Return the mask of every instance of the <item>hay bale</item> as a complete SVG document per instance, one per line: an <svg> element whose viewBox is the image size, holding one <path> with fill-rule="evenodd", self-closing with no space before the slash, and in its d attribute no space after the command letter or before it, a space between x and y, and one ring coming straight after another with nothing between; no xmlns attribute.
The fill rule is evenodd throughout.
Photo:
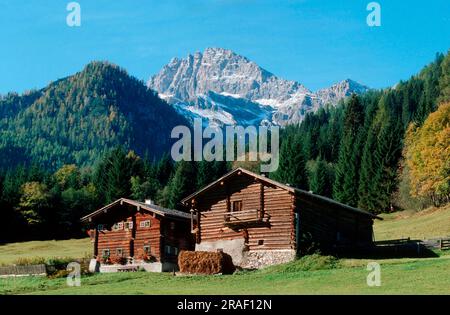
<svg viewBox="0 0 450 315"><path fill-rule="evenodd" d="M192 251L191 251L181 251L178 257L178 263L180 270L180 272L184 273L199 274L231 274L235 271L235 266L233 265L231 256L225 253L221 252Z"/></svg>

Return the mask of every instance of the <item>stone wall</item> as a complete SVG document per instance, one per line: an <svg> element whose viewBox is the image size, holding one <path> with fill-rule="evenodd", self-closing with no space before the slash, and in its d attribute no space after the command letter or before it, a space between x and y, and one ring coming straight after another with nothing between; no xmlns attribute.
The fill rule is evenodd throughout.
<svg viewBox="0 0 450 315"><path fill-rule="evenodd" d="M238 239L201 242L200 244L196 244L195 251L209 251L216 252L217 250L221 250L226 253L232 257L233 263L236 266L240 266L245 259L247 251L247 247L243 238L238 238Z"/></svg>
<svg viewBox="0 0 450 315"><path fill-rule="evenodd" d="M139 270L144 270L148 272L167 272L178 271L178 267L177 264L166 262L160 263L162 262L155 262L149 263L139 262L135 263L123 265L114 264L116 265L107 265L101 264L98 271L101 273L105 273L118 272L122 268L135 268Z"/></svg>
<svg viewBox="0 0 450 315"><path fill-rule="evenodd" d="M280 264L289 262L295 259L296 253L294 249L274 250L258 250L248 251L247 247L243 238L241 239L225 240L203 242L196 244L195 251L214 251L221 250L231 256L233 261L233 264L242 268L257 269L272 265Z"/></svg>
<svg viewBox="0 0 450 315"><path fill-rule="evenodd" d="M258 250L256 251L250 251L245 254L245 258L242 262L240 266L244 268L253 269L258 269L272 265L280 264L289 262L295 259L296 255L295 250Z"/></svg>

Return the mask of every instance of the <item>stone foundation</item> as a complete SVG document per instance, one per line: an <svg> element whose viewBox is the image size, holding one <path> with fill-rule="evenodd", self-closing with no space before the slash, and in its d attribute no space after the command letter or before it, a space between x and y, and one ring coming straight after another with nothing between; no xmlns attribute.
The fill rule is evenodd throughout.
<svg viewBox="0 0 450 315"><path fill-rule="evenodd" d="M243 238L237 238L239 239L228 240L224 240L201 242L200 244L196 244L195 251L203 251L216 252L217 250L221 250L232 257L233 264L236 266L240 266L245 258L246 254L247 247Z"/></svg>
<svg viewBox="0 0 450 315"><path fill-rule="evenodd" d="M170 272L178 270L178 266L173 263L164 262L164 263L159 262L145 263L135 263L123 265L107 265L101 264L98 271L101 273L105 273L118 272L119 269L125 267L134 267L140 270L144 270L148 272Z"/></svg>
<svg viewBox="0 0 450 315"><path fill-rule="evenodd" d="M295 250L259 250L255 251L249 251L245 254L245 258L240 266L243 268L254 269L258 269L269 266L274 265L286 263L294 260L296 256Z"/></svg>
<svg viewBox="0 0 450 315"><path fill-rule="evenodd" d="M195 251L214 251L221 250L225 253L229 254L232 258L234 265L244 268L253 269L257 269L272 265L280 264L289 262L295 259L296 255L296 251L292 249L280 250L256 250L248 251L243 238L231 240L223 240L203 242L196 244Z"/></svg>

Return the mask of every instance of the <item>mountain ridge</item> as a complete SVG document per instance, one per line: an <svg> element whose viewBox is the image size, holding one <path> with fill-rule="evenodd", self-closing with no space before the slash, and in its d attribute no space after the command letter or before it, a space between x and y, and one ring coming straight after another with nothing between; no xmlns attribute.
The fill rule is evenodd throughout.
<svg viewBox="0 0 450 315"><path fill-rule="evenodd" d="M148 79L147 86L155 90L159 96L177 108L179 112L181 108L185 116L196 109L196 114L212 121L210 115L201 112L205 110L210 111L217 107L229 107L229 103L241 99L260 106L262 111L266 112L264 117L256 115L252 121L256 122L257 116L261 117L261 121L268 121L273 124L284 125L300 122L307 112L314 111L326 104L336 105L339 100L349 95L353 92L362 93L370 88L350 79L343 80L329 87L313 92L297 81L283 79L268 71L246 57L224 48L207 48L202 52L191 53L185 58L174 58L157 73ZM224 104L219 105L214 99L209 103L204 101L205 97L209 92L227 97ZM247 121L234 116L234 122L246 125ZM221 122L227 125L227 120ZM219 111L218 115L224 114Z"/></svg>
<svg viewBox="0 0 450 315"><path fill-rule="evenodd" d="M24 156L16 159L45 164L51 168L58 168L61 164L74 163L80 165L90 165L109 149L121 145L128 149L134 150L142 156L148 152L151 157L156 157L169 150L171 145L170 132L174 126L189 124L185 119L163 101L141 81L129 75L126 70L108 62L95 61L86 65L82 71L51 83L46 87L23 95L9 94L0 99L0 148L8 148L9 151L18 149Z"/></svg>

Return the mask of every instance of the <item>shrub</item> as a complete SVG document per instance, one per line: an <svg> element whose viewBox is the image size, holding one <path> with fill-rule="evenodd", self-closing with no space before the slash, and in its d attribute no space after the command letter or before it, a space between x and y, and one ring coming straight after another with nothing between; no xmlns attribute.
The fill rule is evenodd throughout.
<svg viewBox="0 0 450 315"><path fill-rule="evenodd" d="M225 253L221 252L214 252L192 251L181 251L178 257L178 264L181 272L185 273L198 274L232 274L235 270L235 266L233 265L231 256Z"/></svg>
<svg viewBox="0 0 450 315"><path fill-rule="evenodd" d="M60 270L57 270L54 272L48 275L48 277L49 279L62 278L66 277L72 272L69 270L64 269Z"/></svg>
<svg viewBox="0 0 450 315"><path fill-rule="evenodd" d="M146 262L154 262L156 261L156 257L150 254L148 254L141 250L141 252L140 250L136 256L136 259L139 260Z"/></svg>
<svg viewBox="0 0 450 315"><path fill-rule="evenodd" d="M336 257L332 256L325 256L315 252L315 254L303 256L289 263L281 265L270 267L266 270L274 271L275 268L277 272L283 273L287 273L303 271L309 271L329 269L333 269L339 267L339 261Z"/></svg>
<svg viewBox="0 0 450 315"><path fill-rule="evenodd" d="M125 265L127 263L127 259L125 257L119 256L112 256L111 255L110 260L112 264L116 264Z"/></svg>

